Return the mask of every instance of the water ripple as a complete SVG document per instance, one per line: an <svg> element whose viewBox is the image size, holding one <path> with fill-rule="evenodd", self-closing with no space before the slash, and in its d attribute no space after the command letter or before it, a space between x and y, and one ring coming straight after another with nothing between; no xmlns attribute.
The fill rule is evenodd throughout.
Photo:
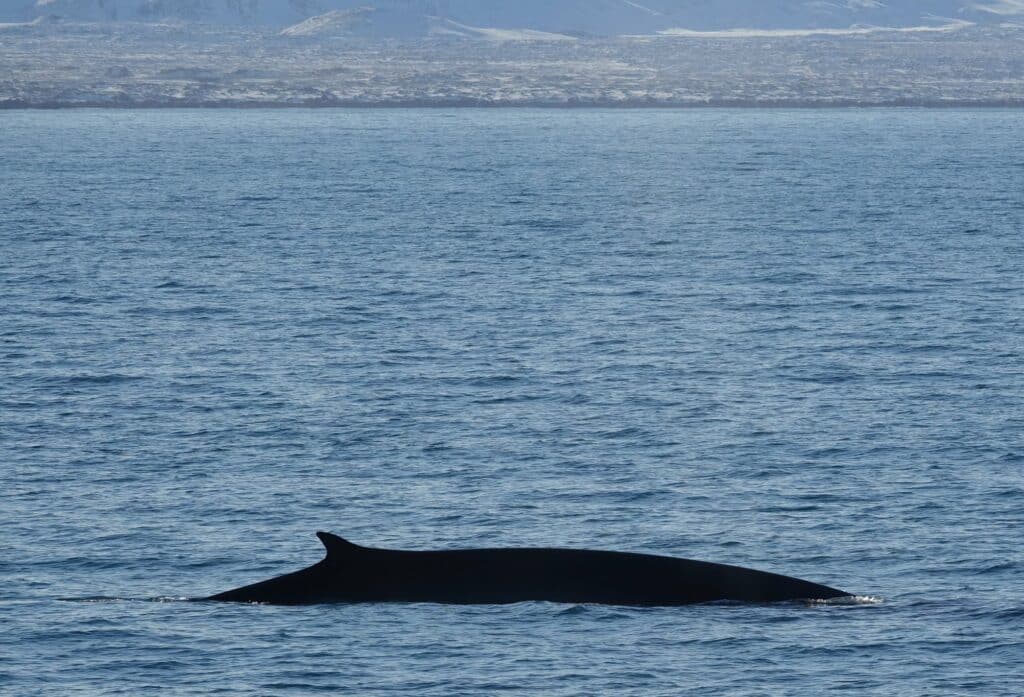
<svg viewBox="0 0 1024 697"><path fill-rule="evenodd" d="M2 113L0 200L11 203L0 229L0 549L1 692L13 694L361 694L432 695L526 694L1020 694L1022 435L1021 300L1024 169L1006 164L1023 139L1018 111L632 111L113 111ZM282 608L185 601L319 561L317 529L332 529L365 544L417 549L487 546L563 546L643 551L750 566L835 585L860 595L819 604L619 608L531 603L497 607L383 605Z"/></svg>

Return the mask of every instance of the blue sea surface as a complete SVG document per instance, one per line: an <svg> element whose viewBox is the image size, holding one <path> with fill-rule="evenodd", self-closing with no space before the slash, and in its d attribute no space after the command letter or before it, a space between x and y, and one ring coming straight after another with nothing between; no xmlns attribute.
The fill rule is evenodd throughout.
<svg viewBox="0 0 1024 697"><path fill-rule="evenodd" d="M1012 110L460 110L9 111L0 114L0 691L12 695L217 694L528 695L1021 695L1024 683L1024 112ZM182 602L312 564L323 556L314 531L330 530L362 545L417 549L499 546L568 546L658 553L756 567L839 587L864 597L846 605L712 605L647 609L526 603L505 606L359 605L292 607Z"/></svg>

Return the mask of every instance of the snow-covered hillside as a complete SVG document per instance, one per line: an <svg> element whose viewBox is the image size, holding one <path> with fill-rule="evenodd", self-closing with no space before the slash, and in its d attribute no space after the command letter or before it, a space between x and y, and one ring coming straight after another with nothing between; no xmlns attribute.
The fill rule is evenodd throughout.
<svg viewBox="0 0 1024 697"><path fill-rule="evenodd" d="M0 23L30 22L41 16L55 16L74 21L145 22L172 20L291 29L288 35L347 34L383 37L414 37L441 33L488 38L487 30L511 30L529 38L531 32L579 36L611 36L627 34L650 34L669 31L716 31L742 29L840 29L858 25L897 27L937 26L957 22L988 24L1024 21L1024 0L496 0L0 0Z"/></svg>

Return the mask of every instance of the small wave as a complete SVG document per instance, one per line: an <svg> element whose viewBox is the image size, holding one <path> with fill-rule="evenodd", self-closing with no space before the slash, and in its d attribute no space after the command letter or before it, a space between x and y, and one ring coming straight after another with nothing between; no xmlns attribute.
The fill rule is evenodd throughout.
<svg viewBox="0 0 1024 697"><path fill-rule="evenodd" d="M158 596L156 597L140 599L144 602L171 603L184 602L190 602L199 599L183 596Z"/></svg>
<svg viewBox="0 0 1024 697"><path fill-rule="evenodd" d="M355 186L342 186L335 189L335 190L342 193L371 194L381 193L383 190L375 187Z"/></svg>
<svg viewBox="0 0 1024 697"><path fill-rule="evenodd" d="M61 302L73 304L91 304L96 302L96 300L92 298L73 295L62 294L64 295L58 295L47 298L48 301L55 302Z"/></svg>
<svg viewBox="0 0 1024 697"><path fill-rule="evenodd" d="M1015 620L1024 619L1024 607L1009 607L1011 608L1000 609L991 613L991 616L998 619Z"/></svg>
<svg viewBox="0 0 1024 697"><path fill-rule="evenodd" d="M1017 564L1012 561L1006 561L992 564L978 569L974 573L981 575L999 573L1016 569Z"/></svg>
<svg viewBox="0 0 1024 697"><path fill-rule="evenodd" d="M493 173L497 171L492 167L482 167L460 166L452 166L447 168L447 172L460 173L483 173L481 174Z"/></svg>
<svg viewBox="0 0 1024 697"><path fill-rule="evenodd" d="M574 221L555 218L525 218L513 222L512 225L519 225L533 230L546 231L561 230L570 228L574 226Z"/></svg>
<svg viewBox="0 0 1024 697"><path fill-rule="evenodd" d="M584 604L577 604L566 608L562 609L556 613L556 616L574 616L584 614L588 612L588 606Z"/></svg>
<svg viewBox="0 0 1024 697"><path fill-rule="evenodd" d="M601 438L611 440L618 440L632 438L643 434L645 432L641 429L636 427L625 427L625 428L609 431L605 431L598 434Z"/></svg>
<svg viewBox="0 0 1024 697"><path fill-rule="evenodd" d="M483 376L450 377L440 378L443 383L454 385L463 385L473 387L499 387L514 383L520 380L519 376L504 374L497 374L499 375Z"/></svg>
<svg viewBox="0 0 1024 697"><path fill-rule="evenodd" d="M85 596L83 597L62 597L57 599L58 601L63 602L88 603L103 603L126 602L134 600L129 598L110 596Z"/></svg>
<svg viewBox="0 0 1024 697"><path fill-rule="evenodd" d="M818 606L858 606L867 605L869 606L880 605L884 603L884 599L876 596L849 595L836 598L813 600L809 601L811 605Z"/></svg>
<svg viewBox="0 0 1024 697"><path fill-rule="evenodd" d="M83 375L75 375L49 378L48 380L70 384L114 384L126 382L138 381L148 379L144 376L117 374L102 374L92 375L87 374Z"/></svg>
<svg viewBox="0 0 1024 697"><path fill-rule="evenodd" d="M773 506L761 507L757 509L759 512L766 513L782 513L811 512L820 510L820 506L812 504L803 504L805 505L782 506Z"/></svg>
<svg viewBox="0 0 1024 697"><path fill-rule="evenodd" d="M83 603L109 603L132 602L157 602L161 603L172 602L188 602L197 599L183 596L132 597L114 596L84 596L82 597L66 597L56 598L60 602Z"/></svg>
<svg viewBox="0 0 1024 697"><path fill-rule="evenodd" d="M194 306L170 307L143 306L128 309L126 313L130 316L186 316L202 318L214 315L237 314L237 310L231 307L206 305L192 305Z"/></svg>

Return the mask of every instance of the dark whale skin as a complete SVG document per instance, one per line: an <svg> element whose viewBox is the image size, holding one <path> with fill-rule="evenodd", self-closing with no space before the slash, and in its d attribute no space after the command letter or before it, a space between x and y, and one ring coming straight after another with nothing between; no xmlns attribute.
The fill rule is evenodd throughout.
<svg viewBox="0 0 1024 697"><path fill-rule="evenodd" d="M672 606L719 601L763 603L799 600L819 600L848 596L847 592L796 578L734 566L647 554L552 548L510 548L437 551L401 551L361 547L329 533L317 532L327 551L326 558L311 567L211 596L207 600L288 605L376 602L417 602L459 604L504 604L528 601L633 606Z"/></svg>

